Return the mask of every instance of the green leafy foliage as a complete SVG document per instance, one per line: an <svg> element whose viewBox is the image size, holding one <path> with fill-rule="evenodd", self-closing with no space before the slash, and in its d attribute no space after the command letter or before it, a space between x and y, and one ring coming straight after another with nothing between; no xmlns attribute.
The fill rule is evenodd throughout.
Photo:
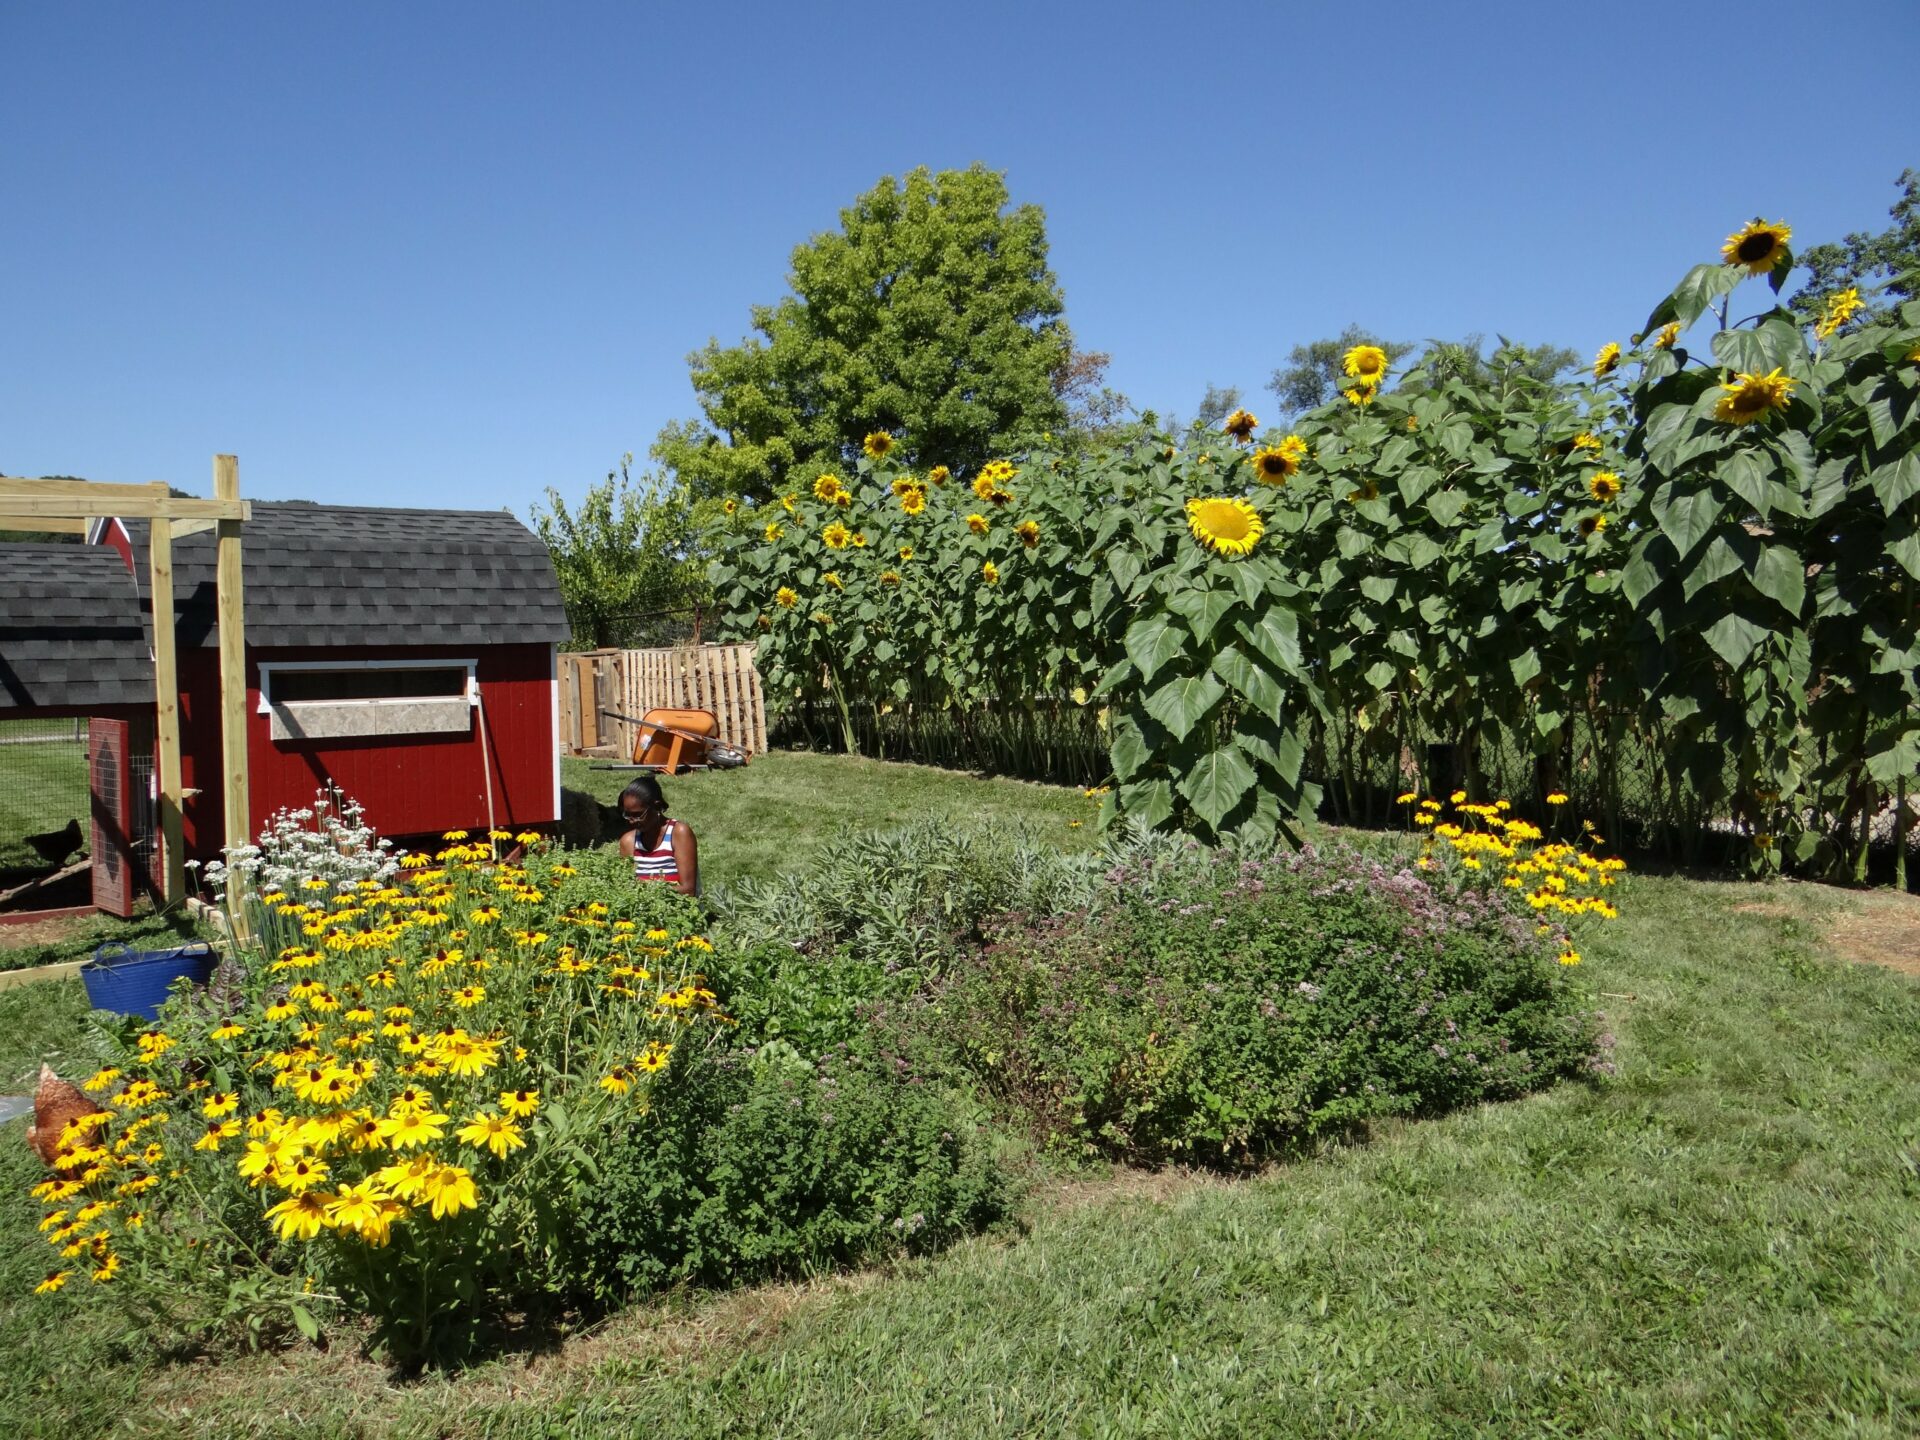
<svg viewBox="0 0 1920 1440"><path fill-rule="evenodd" d="M841 213L839 230L818 235L793 250L789 297L753 310L754 336L733 347L711 343L688 358L703 418L667 425L651 451L693 494L765 498L851 462L869 431L903 431L919 463L974 467L1020 438L1063 425L1069 413L1055 385L1087 391L1079 408L1092 417L1110 417L1118 400L1069 364L1071 344L1058 283L1048 267L1043 212L1035 205L1012 206L1003 176L977 165L963 171L912 171L902 182L888 176Z"/></svg>

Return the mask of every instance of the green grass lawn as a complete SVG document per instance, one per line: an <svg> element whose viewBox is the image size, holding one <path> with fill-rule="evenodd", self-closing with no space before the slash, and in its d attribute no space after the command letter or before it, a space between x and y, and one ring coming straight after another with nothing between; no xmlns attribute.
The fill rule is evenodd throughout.
<svg viewBox="0 0 1920 1440"><path fill-rule="evenodd" d="M39 865L40 858L22 842L26 835L56 831L77 817L85 831L90 811L84 743L64 739L50 743L0 743L0 868ZM68 721L0 721L0 742L14 742L30 736L69 735Z"/></svg>
<svg viewBox="0 0 1920 1440"><path fill-rule="evenodd" d="M660 780L672 814L687 821L698 837L703 883L709 888L749 876L763 876L799 866L823 842L846 829L893 828L930 813L994 824L1026 824L1069 845L1092 836L1092 826L1070 829L1072 820L1091 822L1097 810L1080 790L1001 778L982 778L935 768L802 752L775 752L756 758L744 769L695 772ZM611 805L635 772L595 770L585 760L563 759L563 785Z"/></svg>
<svg viewBox="0 0 1920 1440"><path fill-rule="evenodd" d="M1178 1175L1037 1179L1021 1233L980 1237L936 1258L802 1285L669 1299L632 1310L555 1351L407 1384L343 1351L164 1360L136 1347L107 1303L56 1309L26 1293L46 1265L24 1146L0 1145L0 1434L619 1436L1699 1435L1912 1435L1920 1422L1920 985L1830 956L1822 937L1852 899L1820 888L1633 877L1618 894L1623 918L1583 939L1581 976L1617 1037L1617 1078L1438 1119L1381 1126L1371 1138L1237 1182ZM1086 803L1074 793L782 755L745 772L669 782L669 795L714 850L799 864L817 824L862 825L938 803L990 818L1021 811L1063 827ZM31 1002L0 992L5 1059L78 1037L79 987L45 985Z"/></svg>

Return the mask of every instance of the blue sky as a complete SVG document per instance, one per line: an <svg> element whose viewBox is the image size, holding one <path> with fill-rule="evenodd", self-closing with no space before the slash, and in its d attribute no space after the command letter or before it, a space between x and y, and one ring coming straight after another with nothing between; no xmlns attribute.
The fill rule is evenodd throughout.
<svg viewBox="0 0 1920 1440"><path fill-rule="evenodd" d="M638 4L6 5L0 11L9 110L0 145L0 472L168 481L204 493L214 450L235 451L252 497L526 510L550 484L572 499L630 450L642 456L662 422L696 410L683 357L708 338L744 335L750 306L783 294L788 252L881 175L986 162L1047 213L1053 261L1080 344L1113 353L1112 381L1140 405L1191 413L1207 382L1240 385L1252 401L1291 345L1357 323L1402 339L1496 332L1592 350L1626 336L1679 275L1754 213L1789 220L1802 244L1884 224L1897 173L1920 160L1910 92L1920 68L1920 4L1693 4L1053 5L1031 1L946 7Z"/></svg>

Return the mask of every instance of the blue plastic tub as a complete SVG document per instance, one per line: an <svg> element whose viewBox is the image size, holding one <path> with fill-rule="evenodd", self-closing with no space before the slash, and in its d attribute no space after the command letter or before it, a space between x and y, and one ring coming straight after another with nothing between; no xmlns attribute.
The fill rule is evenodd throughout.
<svg viewBox="0 0 1920 1440"><path fill-rule="evenodd" d="M136 951L117 941L98 946L91 960L82 965L81 976L92 1008L127 1014L137 1014L149 1020L157 1018L158 1007L165 1001L175 980L185 977L197 985L206 985L218 960L206 942L193 942L187 945L161 951Z"/></svg>

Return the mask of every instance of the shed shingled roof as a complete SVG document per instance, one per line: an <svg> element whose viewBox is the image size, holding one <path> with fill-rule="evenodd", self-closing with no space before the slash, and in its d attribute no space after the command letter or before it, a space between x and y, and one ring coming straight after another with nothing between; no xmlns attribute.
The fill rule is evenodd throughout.
<svg viewBox="0 0 1920 1440"><path fill-rule="evenodd" d="M0 714L38 708L69 710L153 703L153 672L145 632L144 607L120 555L108 548L68 544L4 543L0 545Z"/></svg>
<svg viewBox="0 0 1920 1440"><path fill-rule="evenodd" d="M511 513L314 505L256 500L242 536L244 606L249 647L342 645L371 646L438 644L565 643L571 632L547 546ZM176 539L172 548L180 647L216 645L214 535L206 532ZM143 596L147 586L146 521L129 522Z"/></svg>

